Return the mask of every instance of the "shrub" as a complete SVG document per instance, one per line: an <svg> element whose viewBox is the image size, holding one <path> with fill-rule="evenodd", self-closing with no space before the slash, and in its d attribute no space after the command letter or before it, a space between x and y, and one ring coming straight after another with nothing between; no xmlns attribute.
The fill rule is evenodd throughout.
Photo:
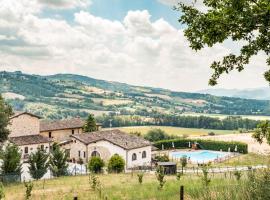
<svg viewBox="0 0 270 200"><path fill-rule="evenodd" d="M249 171L248 180L246 184L246 189L247 193L243 194L245 195L245 199L259 199L263 200L270 199L270 192L269 188L270 178L270 170L268 169L262 169L264 170L259 170L256 172L250 172Z"/></svg>
<svg viewBox="0 0 270 200"><path fill-rule="evenodd" d="M242 175L243 174L239 171L236 171L233 173L237 181L239 181Z"/></svg>
<svg viewBox="0 0 270 200"><path fill-rule="evenodd" d="M211 136L215 136L215 133L213 132L209 132L208 135Z"/></svg>
<svg viewBox="0 0 270 200"><path fill-rule="evenodd" d="M208 172L209 174L207 167L205 166L203 167L202 168L203 175L201 179L202 179L203 186L207 187L207 185L208 187L211 181L210 177L209 179L208 176Z"/></svg>
<svg viewBox="0 0 270 200"><path fill-rule="evenodd" d="M151 131L150 129L144 137L147 140L151 141L151 142L163 140L170 139L172 138L162 130L160 129L152 129Z"/></svg>
<svg viewBox="0 0 270 200"><path fill-rule="evenodd" d="M4 187L2 182L0 182L0 200L4 199L5 197Z"/></svg>
<svg viewBox="0 0 270 200"><path fill-rule="evenodd" d="M105 165L103 160L99 157L91 157L90 161L89 159L88 167L89 171L96 173L100 173L102 170L102 169L104 166Z"/></svg>
<svg viewBox="0 0 270 200"><path fill-rule="evenodd" d="M26 200L30 199L32 190L33 188L33 183L31 182L24 182L24 185L26 189L25 194L25 198Z"/></svg>
<svg viewBox="0 0 270 200"><path fill-rule="evenodd" d="M156 177L159 183L159 189L162 189L165 184L165 182L166 182L164 178L165 178L164 168L160 166L159 166L156 171Z"/></svg>
<svg viewBox="0 0 270 200"><path fill-rule="evenodd" d="M110 159L108 164L108 168L109 172L121 173L124 170L125 166L125 162L123 158L117 154L113 155Z"/></svg>
<svg viewBox="0 0 270 200"><path fill-rule="evenodd" d="M155 160L157 160L159 162L168 162L169 160L169 159L168 155L157 155L156 157L155 155Z"/></svg>
<svg viewBox="0 0 270 200"><path fill-rule="evenodd" d="M195 143L195 142L199 143L200 147L203 149L218 151L222 150L224 151L228 151L229 147L232 150L234 150L237 145L237 152L246 154L247 152L248 154L248 146L246 143L238 142L232 142L218 141L208 140L204 140L196 139L198 140L192 139L184 139L180 138L182 139L176 139L159 141L154 143L154 146L161 150L162 148L162 144L164 147L164 149L170 149L172 145L171 146L172 142L174 142L175 148L182 149L190 148L189 147L189 142L191 143Z"/></svg>
<svg viewBox="0 0 270 200"><path fill-rule="evenodd" d="M142 184L143 180L144 173L140 172L142 173L137 174L138 180L139 183Z"/></svg>
<svg viewBox="0 0 270 200"><path fill-rule="evenodd" d="M182 173L183 175L183 170L185 166L186 168L187 162L187 156L182 156L180 159L180 161L182 169Z"/></svg>

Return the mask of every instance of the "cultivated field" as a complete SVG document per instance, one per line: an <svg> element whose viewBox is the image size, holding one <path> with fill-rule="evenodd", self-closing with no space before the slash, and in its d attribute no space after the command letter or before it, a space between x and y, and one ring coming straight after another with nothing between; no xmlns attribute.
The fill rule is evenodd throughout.
<svg viewBox="0 0 270 200"><path fill-rule="evenodd" d="M134 131L141 132L142 135L146 134L149 130L153 129L158 128L163 130L170 135L183 136L183 135L192 136L201 136L206 135L210 132L213 132L218 135L233 134L239 133L238 131L224 130L216 130L204 129L188 128L184 128L165 126L135 126L133 127L124 127L118 128L121 130L128 133L131 132L136 132Z"/></svg>
<svg viewBox="0 0 270 200"><path fill-rule="evenodd" d="M233 115L229 115L217 114L213 114L197 113L184 113L181 115L186 116L203 116L216 118L223 119L230 116L234 116ZM248 115L237 115L237 116L248 119L255 120L270 120L270 116L264 116Z"/></svg>

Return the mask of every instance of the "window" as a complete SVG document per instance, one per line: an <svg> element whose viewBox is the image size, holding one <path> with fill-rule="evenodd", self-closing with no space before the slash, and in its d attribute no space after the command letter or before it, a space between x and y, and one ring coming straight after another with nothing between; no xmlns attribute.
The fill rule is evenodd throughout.
<svg viewBox="0 0 270 200"><path fill-rule="evenodd" d="M52 134L53 133L49 132L49 138L52 138Z"/></svg>
<svg viewBox="0 0 270 200"><path fill-rule="evenodd" d="M137 157L136 153L133 153L132 156L132 161L138 160L137 159Z"/></svg>
<svg viewBox="0 0 270 200"><path fill-rule="evenodd" d="M83 154L84 158L86 158L86 154L85 150Z"/></svg>
<svg viewBox="0 0 270 200"><path fill-rule="evenodd" d="M100 155L97 151L93 151L91 154L91 157L100 157Z"/></svg>
<svg viewBox="0 0 270 200"><path fill-rule="evenodd" d="M78 152L78 156L80 157L81 156L81 152L79 150Z"/></svg>
<svg viewBox="0 0 270 200"><path fill-rule="evenodd" d="M146 151L143 151L142 154L142 158L146 158Z"/></svg>
<svg viewBox="0 0 270 200"><path fill-rule="evenodd" d="M25 147L24 149L24 153L27 154L28 154L28 147Z"/></svg>
<svg viewBox="0 0 270 200"><path fill-rule="evenodd" d="M41 145L41 150L44 150L44 145Z"/></svg>
<svg viewBox="0 0 270 200"><path fill-rule="evenodd" d="M74 130L72 130L72 136L74 134Z"/></svg>

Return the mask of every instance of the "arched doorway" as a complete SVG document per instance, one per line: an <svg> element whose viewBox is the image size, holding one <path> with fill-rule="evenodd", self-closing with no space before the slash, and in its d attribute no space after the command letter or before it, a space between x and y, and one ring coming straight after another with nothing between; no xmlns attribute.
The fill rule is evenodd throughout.
<svg viewBox="0 0 270 200"><path fill-rule="evenodd" d="M94 151L91 153L91 157L100 157L100 153L96 151Z"/></svg>

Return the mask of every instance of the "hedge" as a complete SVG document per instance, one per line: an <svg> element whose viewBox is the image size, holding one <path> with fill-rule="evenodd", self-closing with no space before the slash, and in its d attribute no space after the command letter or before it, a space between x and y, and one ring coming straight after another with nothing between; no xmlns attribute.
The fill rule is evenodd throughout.
<svg viewBox="0 0 270 200"><path fill-rule="evenodd" d="M237 152L245 154L249 153L248 152L248 145L245 143L239 142L235 142L215 141L211 140L191 139L174 139L170 140L165 140L159 141L154 143L154 146L158 148L160 151L162 148L162 143L164 147L164 149L172 149L172 142L174 143L174 147L177 149L184 149L189 148L189 142L192 144L196 142L200 145L202 149L218 151L222 150L227 152L229 148L233 153L235 150L236 145L237 147Z"/></svg>

